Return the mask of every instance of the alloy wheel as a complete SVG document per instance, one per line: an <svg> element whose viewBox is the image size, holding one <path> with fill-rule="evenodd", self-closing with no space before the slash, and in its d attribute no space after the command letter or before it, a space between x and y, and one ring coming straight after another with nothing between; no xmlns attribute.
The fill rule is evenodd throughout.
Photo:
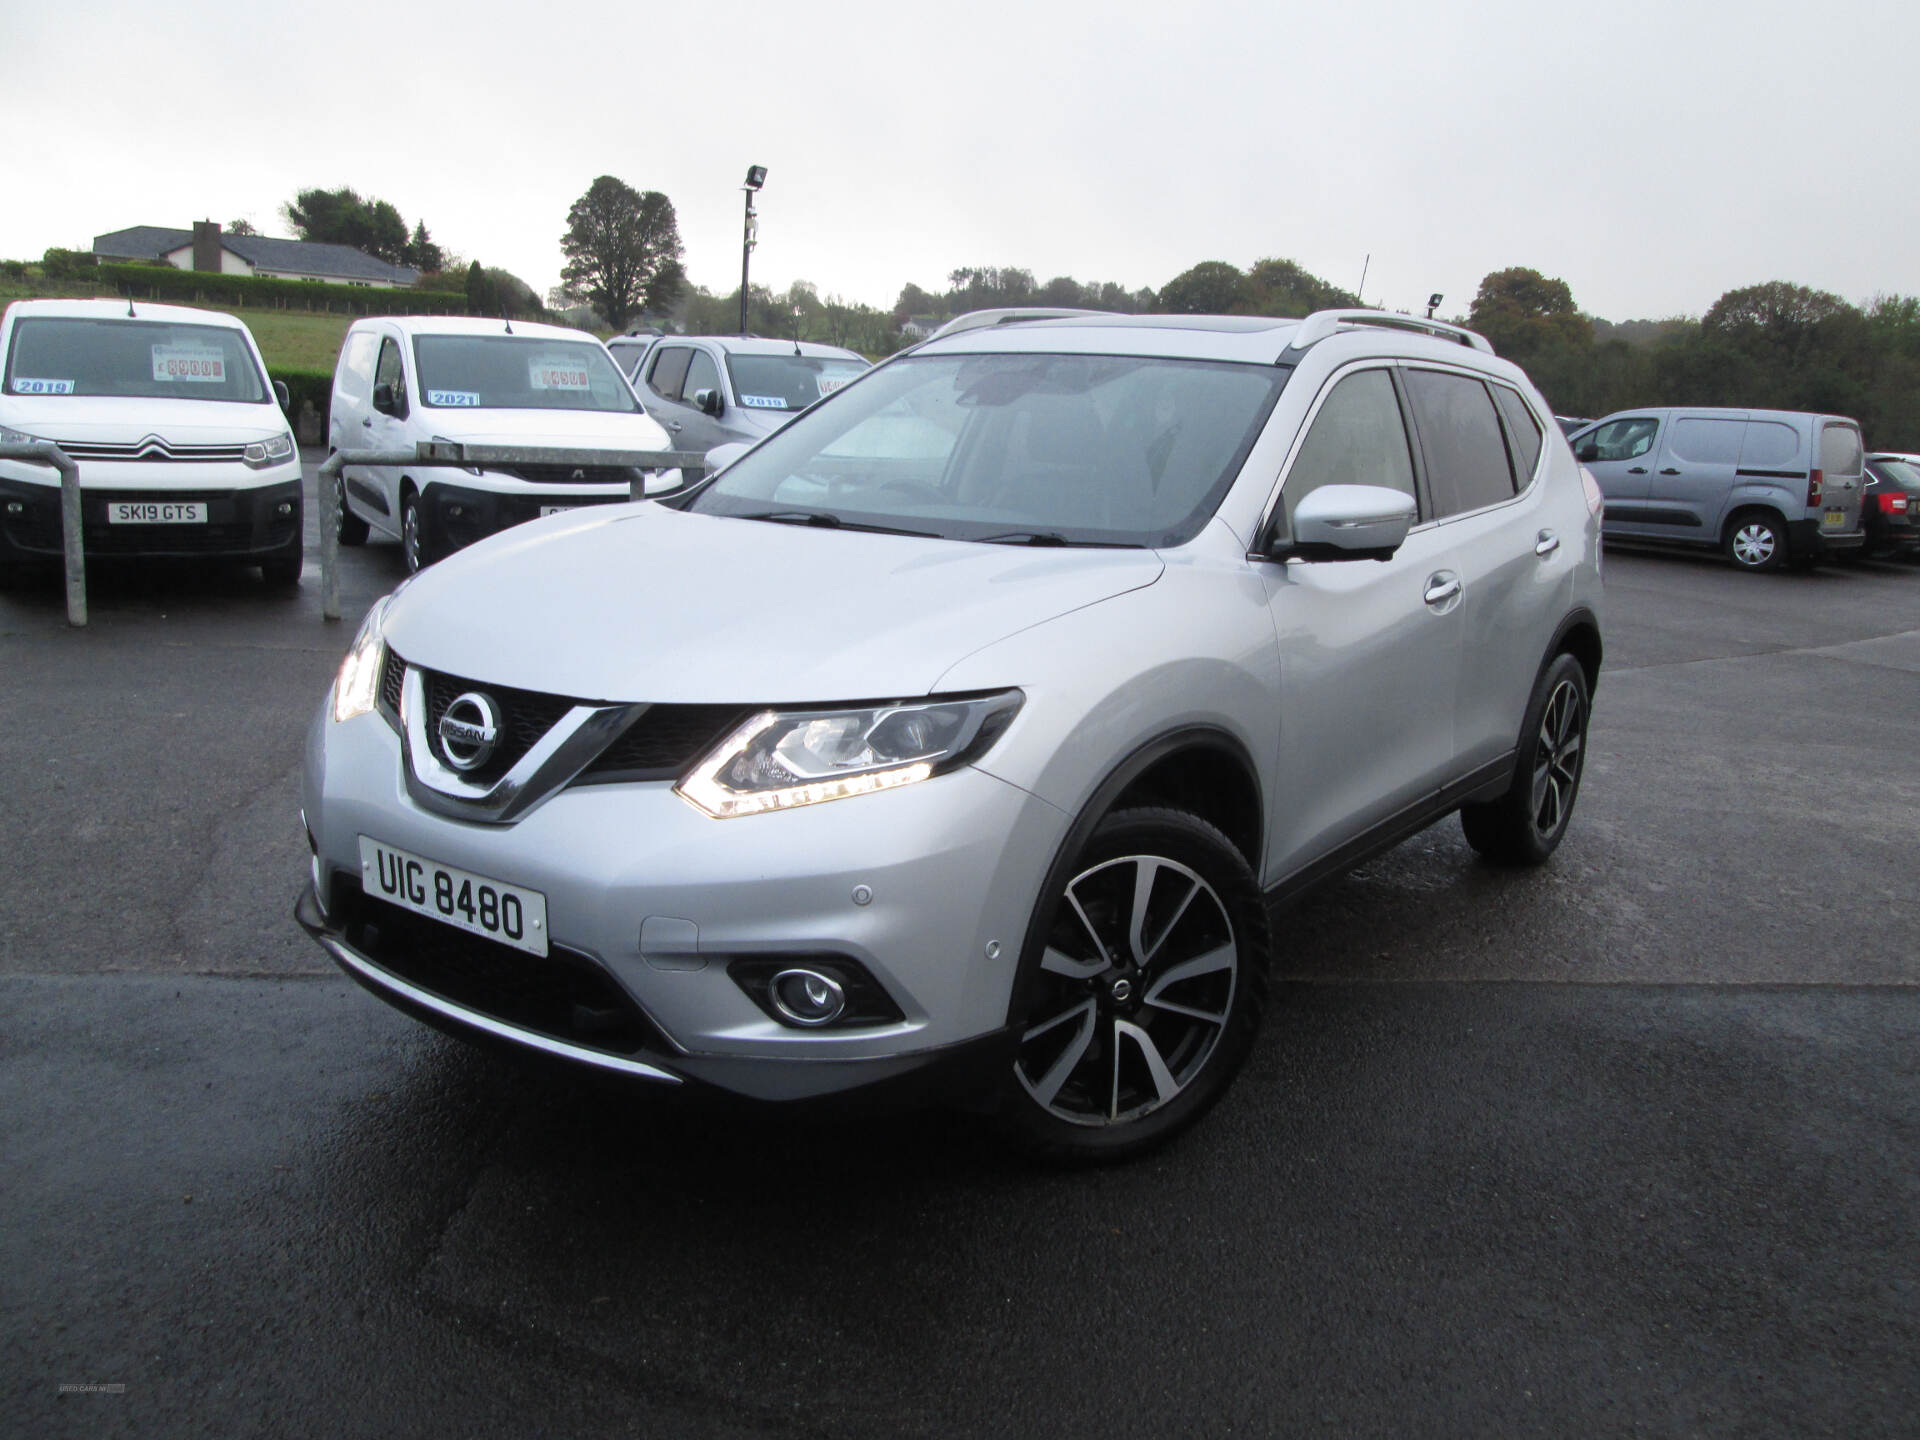
<svg viewBox="0 0 1920 1440"><path fill-rule="evenodd" d="M1193 869L1163 856L1131 855L1103 861L1069 881L1042 955L1034 999L1016 1056L1014 1073L1030 1097L1054 1116L1077 1125L1100 1126L1137 1120L1186 1092L1213 1056L1228 1023L1240 977L1240 947L1228 910L1215 889Z"/></svg>
<svg viewBox="0 0 1920 1440"><path fill-rule="evenodd" d="M403 556L406 568L411 573L418 572L423 567L421 524L418 503L410 497L403 500L402 513L402 536Z"/></svg>
<svg viewBox="0 0 1920 1440"><path fill-rule="evenodd" d="M1535 751L1532 784L1532 810L1536 830L1544 837L1554 835L1569 817L1580 774L1584 741L1583 705L1576 685L1564 679L1554 689L1543 712Z"/></svg>

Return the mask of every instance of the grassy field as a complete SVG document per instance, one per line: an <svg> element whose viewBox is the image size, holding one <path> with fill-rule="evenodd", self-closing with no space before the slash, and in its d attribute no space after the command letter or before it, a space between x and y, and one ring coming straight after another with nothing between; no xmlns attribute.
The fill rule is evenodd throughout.
<svg viewBox="0 0 1920 1440"><path fill-rule="evenodd" d="M211 307L240 318L250 328L270 368L331 372L345 334L354 317L308 313L295 310L243 307ZM112 295L108 288L80 283L22 281L0 278L0 306L19 298L98 298Z"/></svg>

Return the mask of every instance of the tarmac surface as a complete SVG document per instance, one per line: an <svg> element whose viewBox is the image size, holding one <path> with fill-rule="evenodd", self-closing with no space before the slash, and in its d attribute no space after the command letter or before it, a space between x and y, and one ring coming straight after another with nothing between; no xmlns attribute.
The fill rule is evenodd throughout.
<svg viewBox="0 0 1920 1440"><path fill-rule="evenodd" d="M1608 552L1607 658L1573 830L1549 868L1519 875L1478 865L1451 819L1318 892L1281 918L1277 999L1248 1070L1205 1123L1144 1162L1083 1174L1029 1169L968 1115L797 1113L629 1091L459 1045L395 1013L345 981L288 917L306 862L295 819L300 738L363 609L402 576L394 545L343 551L343 624L319 620L317 546L298 592L273 593L247 570L94 567L89 629L69 630L56 584L0 596L0 1318L0 1412L20 1435L408 1435L1914 1434L1920 1406L1920 678L1920 567L1891 562L1749 577L1712 558Z"/></svg>

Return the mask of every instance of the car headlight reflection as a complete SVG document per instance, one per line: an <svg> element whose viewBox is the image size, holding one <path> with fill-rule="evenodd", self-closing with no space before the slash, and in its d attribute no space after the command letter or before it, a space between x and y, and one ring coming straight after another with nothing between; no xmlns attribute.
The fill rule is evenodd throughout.
<svg viewBox="0 0 1920 1440"><path fill-rule="evenodd" d="M982 754L1007 727L1025 696L1014 690L991 695L820 711L760 711L738 726L675 787L677 792L710 817L729 818L819 803L917 783Z"/></svg>
<svg viewBox="0 0 1920 1440"><path fill-rule="evenodd" d="M376 602L369 610L339 668L333 692L333 717L336 722L344 722L373 711L377 702L379 681L385 652L383 634L385 618L395 596L397 590Z"/></svg>

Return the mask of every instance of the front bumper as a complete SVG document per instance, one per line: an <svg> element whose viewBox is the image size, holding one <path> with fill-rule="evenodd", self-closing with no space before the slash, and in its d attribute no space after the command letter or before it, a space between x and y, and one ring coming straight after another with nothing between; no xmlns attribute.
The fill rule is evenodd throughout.
<svg viewBox="0 0 1920 1440"><path fill-rule="evenodd" d="M502 530L540 517L547 508L630 503L631 488L588 483L573 487L532 488L518 483L512 491L475 488L429 478L421 491L429 531L445 550L459 549Z"/></svg>
<svg viewBox="0 0 1920 1440"><path fill-rule="evenodd" d="M570 785L511 825L478 824L431 813L409 798L400 738L378 713L334 724L327 705L310 729L303 798L314 854L316 893L301 921L360 983L432 1023L515 1042L609 1071L634 1063L669 1079L698 1079L758 1098L793 1098L862 1087L922 1070L945 1071L957 1055L992 1049L1005 1029L1015 967L1040 884L1067 829L1067 816L1028 793L971 767L887 792L760 816L714 821L679 798L665 781ZM361 894L361 835L439 862L545 895L553 963L495 946ZM898 1020L806 1031L778 1023L734 977L733 962L820 956L854 963L889 995ZM550 986L545 1000L460 990L476 965L499 971L503 984ZM462 947L455 969L431 970L429 950Z"/></svg>
<svg viewBox="0 0 1920 1440"><path fill-rule="evenodd" d="M87 556L192 557L258 557L286 549L302 526L302 496L299 478L244 488L213 486L183 476L178 484L121 488L83 484L81 494L83 546ZM60 485L0 477L0 534L15 553L54 559L64 554ZM112 502L201 502L207 505L207 522L192 524L113 524L107 519Z"/></svg>

